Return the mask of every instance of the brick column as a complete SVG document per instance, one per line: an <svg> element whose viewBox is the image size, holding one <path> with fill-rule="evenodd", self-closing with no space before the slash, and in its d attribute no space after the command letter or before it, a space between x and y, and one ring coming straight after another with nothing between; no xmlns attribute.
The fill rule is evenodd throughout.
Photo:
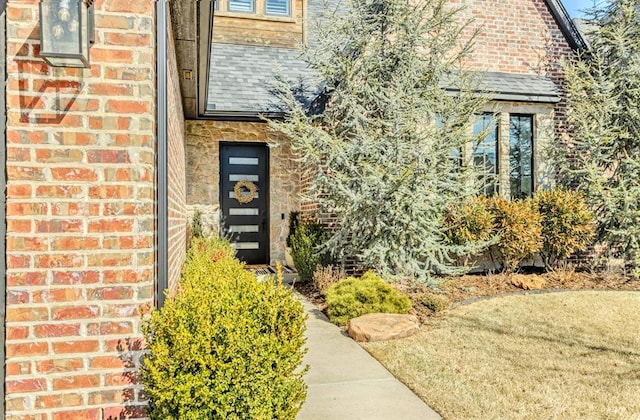
<svg viewBox="0 0 640 420"><path fill-rule="evenodd" d="M7 7L7 320L6 349L7 357L6 402L8 419L101 419L143 416L141 406L146 402L136 377L142 343L139 330L141 305L153 303L154 267L155 88L154 4L152 0L96 0L96 42L91 49L91 69L50 68L39 56L39 29L37 0L9 0Z"/></svg>

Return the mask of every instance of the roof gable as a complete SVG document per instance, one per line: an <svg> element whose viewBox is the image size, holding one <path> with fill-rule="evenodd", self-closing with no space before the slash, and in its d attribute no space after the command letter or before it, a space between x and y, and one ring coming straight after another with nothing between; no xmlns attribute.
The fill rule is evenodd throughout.
<svg viewBox="0 0 640 420"><path fill-rule="evenodd" d="M587 48L587 44L563 5L561 0L544 0L550 10L560 29L572 48L579 51L583 50Z"/></svg>
<svg viewBox="0 0 640 420"><path fill-rule="evenodd" d="M215 43L212 47L212 58L208 94L208 112L210 116L220 116L226 118L255 118L260 113L278 112L279 108L272 90L275 80L279 77L284 77L311 101L319 92L320 81L300 56L300 50L291 48L223 43ZM491 92L493 100L506 100L534 102L557 103L560 99L560 89L549 76L522 70L511 71L500 68L491 68L479 66L475 69L483 69L483 90ZM537 2L539 10L545 10L547 24L553 26L555 22L571 48L579 50L587 46L559 0L545 0L544 3ZM308 0L308 18L321 17L327 10L325 0ZM331 0L333 9L338 7L345 0ZM545 5L553 19L546 14ZM310 36L311 43L314 36Z"/></svg>

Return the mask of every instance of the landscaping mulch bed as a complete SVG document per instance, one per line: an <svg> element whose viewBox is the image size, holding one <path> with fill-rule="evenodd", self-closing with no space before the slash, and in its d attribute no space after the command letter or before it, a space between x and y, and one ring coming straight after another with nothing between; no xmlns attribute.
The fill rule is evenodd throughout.
<svg viewBox="0 0 640 420"><path fill-rule="evenodd" d="M316 288L312 282L295 282L294 285L295 290L299 292L302 295L308 300L319 308L326 316L326 311L327 305L323 294Z"/></svg>
<svg viewBox="0 0 640 420"><path fill-rule="evenodd" d="M447 296L453 304L464 302L476 298L482 298L517 293L526 293L534 290L541 291L574 290L640 290L640 280L626 277L620 273L607 272L603 273L594 273L583 271L577 271L569 267L550 272L542 273L531 270L523 273L505 274L480 274L457 276L445 276L438 279L439 285L434 289L418 284L396 283L398 289L406 293L414 303L413 313L423 322L435 313L420 303L421 296L426 293L435 293ZM300 283L294 283L295 289L326 314L326 303L323 294L310 282Z"/></svg>

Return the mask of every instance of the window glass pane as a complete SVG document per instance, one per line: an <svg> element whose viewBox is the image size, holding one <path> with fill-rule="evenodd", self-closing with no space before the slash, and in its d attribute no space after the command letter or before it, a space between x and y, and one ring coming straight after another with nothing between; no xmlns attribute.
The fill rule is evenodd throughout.
<svg viewBox="0 0 640 420"><path fill-rule="evenodd" d="M255 0L229 0L228 5L228 10L236 12L246 12L253 13L255 10Z"/></svg>
<svg viewBox="0 0 640 420"><path fill-rule="evenodd" d="M461 167L462 165L462 153L461 149L457 148L452 148L450 151L450 158L455 162L456 166Z"/></svg>
<svg viewBox="0 0 640 420"><path fill-rule="evenodd" d="M492 114L477 115L474 127L474 136L478 136L482 134L482 138L478 138L474 146L472 158L472 164L482 173L481 178L481 187L480 194L491 196L497 193L498 155L498 129L497 118Z"/></svg>
<svg viewBox="0 0 640 420"><path fill-rule="evenodd" d="M290 15L290 0L265 0L266 8L266 14L273 15L279 15L286 16Z"/></svg>
<svg viewBox="0 0 640 420"><path fill-rule="evenodd" d="M259 182L259 176L257 175L243 174L230 174L229 177L229 181L232 182L244 181Z"/></svg>
<svg viewBox="0 0 640 420"><path fill-rule="evenodd" d="M456 166L461 167L462 165L462 151L460 147L452 147L450 150L449 156L456 165ZM435 118L435 122L438 129L443 129L446 121L440 114L436 114Z"/></svg>
<svg viewBox="0 0 640 420"><path fill-rule="evenodd" d="M509 173L510 181L510 194L512 199L531 197L533 190L533 117L530 115L510 115L510 169Z"/></svg>

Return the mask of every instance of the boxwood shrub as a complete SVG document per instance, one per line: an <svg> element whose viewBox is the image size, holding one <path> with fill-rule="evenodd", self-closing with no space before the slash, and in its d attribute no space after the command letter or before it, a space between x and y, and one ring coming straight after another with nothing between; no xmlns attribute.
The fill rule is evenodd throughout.
<svg viewBox="0 0 640 420"><path fill-rule="evenodd" d="M579 192L555 188L551 190L536 193L534 200L542 219L542 228L543 246L540 253L546 268L556 268L559 262L567 258L576 252L587 248L594 236L595 230L592 214L589 210L583 197Z"/></svg>
<svg viewBox="0 0 640 420"><path fill-rule="evenodd" d="M350 319L371 313L407 313L412 308L412 304L408 296L397 290L373 272L367 272L361 278L349 277L338 282L327 289L326 294L327 311L331 321L338 325L345 325Z"/></svg>
<svg viewBox="0 0 640 420"><path fill-rule="evenodd" d="M516 201L509 201L501 197L495 196L488 200L488 207L494 218L494 229L499 239L498 243L490 247L491 256L500 266L504 271L511 272L515 271L523 260L530 258L540 251L543 245L542 234L541 216L532 200L528 199Z"/></svg>
<svg viewBox="0 0 640 420"><path fill-rule="evenodd" d="M175 296L169 296L160 310L154 310L143 323L143 329L148 345L148 354L142 361L141 376L145 391L149 397L148 415L152 419L294 419L306 396L306 388L302 377L305 371L301 366L304 353L304 341L305 317L301 303L282 285L281 280L258 282L253 274L245 270L243 265L231 256L232 249L225 243L218 240L194 239L188 254L179 288Z"/></svg>

